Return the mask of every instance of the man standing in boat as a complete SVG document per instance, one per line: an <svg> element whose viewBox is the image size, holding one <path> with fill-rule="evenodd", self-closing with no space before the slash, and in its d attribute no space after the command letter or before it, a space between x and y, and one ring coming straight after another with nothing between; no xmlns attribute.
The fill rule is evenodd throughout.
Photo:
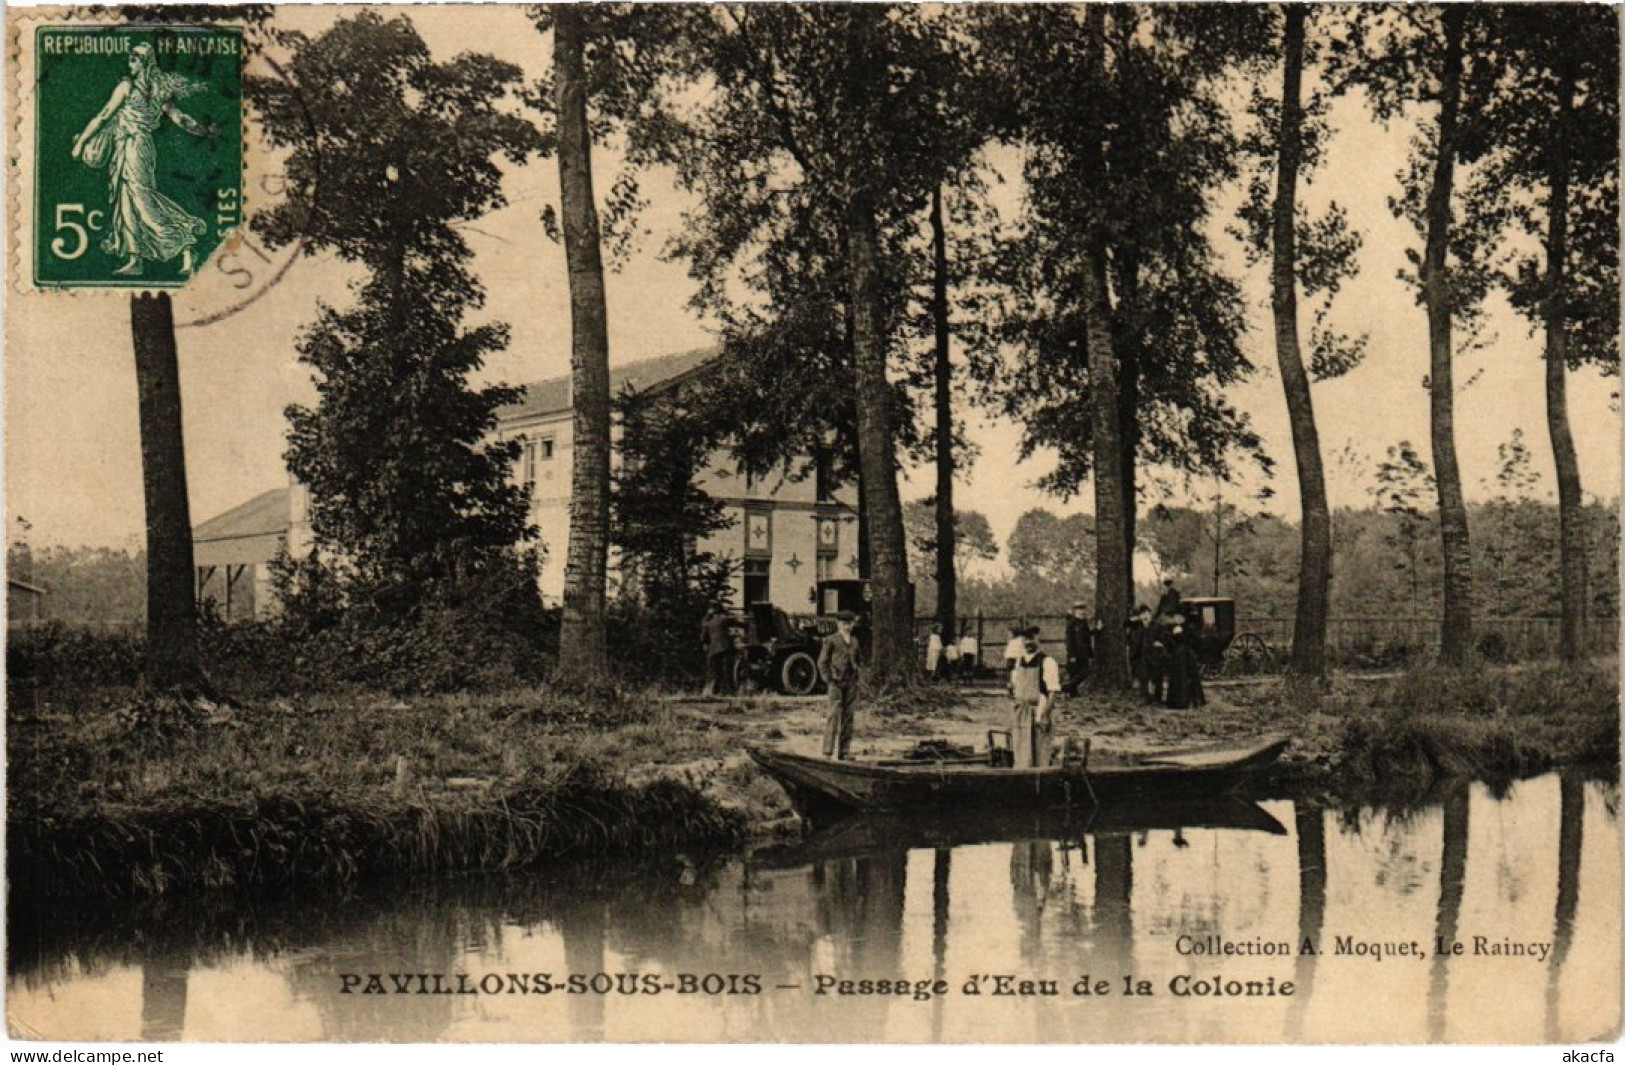
<svg viewBox="0 0 1625 1065"><path fill-rule="evenodd" d="M850 611L842 611L836 616L837 631L824 639L818 661L819 672L827 686L830 706L824 741L824 756L845 761L849 756L858 683L861 667L861 652L855 636L856 615Z"/></svg>
<svg viewBox="0 0 1625 1065"><path fill-rule="evenodd" d="M1022 634L1022 653L1015 661L1010 673L1009 691L1013 700L1011 741L1014 768L1042 767L1048 765L1053 733L1053 704L1055 693L1061 689L1059 669L1054 659L1043 652L1039 643L1040 629L1032 626Z"/></svg>

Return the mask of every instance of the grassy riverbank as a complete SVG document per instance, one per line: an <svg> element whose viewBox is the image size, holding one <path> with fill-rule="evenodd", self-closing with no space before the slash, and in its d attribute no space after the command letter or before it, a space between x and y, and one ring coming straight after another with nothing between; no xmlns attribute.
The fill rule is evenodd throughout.
<svg viewBox="0 0 1625 1065"><path fill-rule="evenodd" d="M14 887L51 895L144 895L221 888L252 890L300 884L333 884L392 875L461 870L501 870L584 857L724 845L740 838L747 820L680 773L641 775L630 772L649 737L660 735L665 756L689 755L707 747L702 731L662 729L663 705L651 697L624 697L590 706L583 700L532 691L511 699L456 699L278 703L254 708L200 708L172 699L137 698L98 712L12 711L9 732L9 847Z"/></svg>
<svg viewBox="0 0 1625 1065"><path fill-rule="evenodd" d="M1521 668L1412 671L1334 713L1344 719L1338 743L1344 774L1361 781L1412 782L1457 777L1501 781L1569 765L1619 765L1620 715L1616 662L1610 661L1580 666L1541 665Z"/></svg>
<svg viewBox="0 0 1625 1065"><path fill-rule="evenodd" d="M209 707L112 691L64 702L11 703L8 738L10 854L14 888L49 895L141 895L347 882L400 874L521 868L611 854L641 854L725 845L790 823L786 798L747 760L744 745L761 742L816 752L825 709L822 699L709 699L644 692L592 699L534 689L493 696L281 700L240 708ZM1306 787L1348 793L1394 784L1421 788L1450 775L1500 780L1566 764L1618 763L1619 715L1613 662L1575 668L1545 666L1454 672L1431 670L1379 678L1340 677L1323 693L1277 679L1212 687L1204 710L1170 711L1125 697L1081 696L1061 704L1057 730L1126 749L1289 731L1295 742L1280 770L1260 786L1277 793ZM988 728L1005 727L1008 707L998 691L926 690L860 709L856 755L899 750L936 736L981 747Z"/></svg>

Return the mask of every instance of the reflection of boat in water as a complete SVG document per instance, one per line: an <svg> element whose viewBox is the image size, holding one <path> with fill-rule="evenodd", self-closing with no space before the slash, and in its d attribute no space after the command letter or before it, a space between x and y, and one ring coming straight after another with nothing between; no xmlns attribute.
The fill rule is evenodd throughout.
<svg viewBox="0 0 1625 1065"><path fill-rule="evenodd" d="M878 853L971 846L1003 842L1076 840L1085 835L1125 835L1139 832L1226 829L1286 836L1288 830L1272 815L1252 801L1234 795L1206 799L1155 801L1102 806L1097 808L983 812L935 810L862 816L834 821L797 842L767 847L752 853L749 864L764 868L787 868Z"/></svg>
<svg viewBox="0 0 1625 1065"><path fill-rule="evenodd" d="M784 788L803 817L821 819L863 811L942 808L996 810L1110 806L1117 802L1220 795L1237 789L1251 773L1274 762L1290 742L1286 736L1272 736L1249 742L1133 752L1098 751L1074 763L1031 769L994 767L990 759L925 761L905 760L839 761L759 747L748 748L750 756Z"/></svg>

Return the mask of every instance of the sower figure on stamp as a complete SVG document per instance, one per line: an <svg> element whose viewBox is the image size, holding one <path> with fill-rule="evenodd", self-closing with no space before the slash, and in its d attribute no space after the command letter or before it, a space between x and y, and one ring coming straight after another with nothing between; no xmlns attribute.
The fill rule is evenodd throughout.
<svg viewBox="0 0 1625 1065"><path fill-rule="evenodd" d="M823 641L818 662L819 672L827 685L830 708L824 740L824 756L844 761L849 757L859 676L861 671L861 652L855 636L856 615L850 611L843 611L837 615L837 630Z"/></svg>
<svg viewBox="0 0 1625 1065"><path fill-rule="evenodd" d="M181 273L189 276L194 270L194 248L207 225L157 189L157 153L154 137L164 117L193 136L207 136L217 132L176 109L175 101L205 90L205 84L158 69L151 43L139 43L130 50L128 77L121 80L100 112L92 118L73 143L72 156L93 168L107 167L111 208L108 236L102 241L102 250L127 260L113 272L128 276L141 274L143 260L163 262L182 256Z"/></svg>
<svg viewBox="0 0 1625 1065"><path fill-rule="evenodd" d="M1055 660L1041 651L1039 643L1040 629L1034 627L1026 630L1023 636L1022 652L1011 669L1009 691L1013 701L1011 742L1014 768L1043 767L1049 763L1053 731L1053 697L1061 687L1058 667Z"/></svg>

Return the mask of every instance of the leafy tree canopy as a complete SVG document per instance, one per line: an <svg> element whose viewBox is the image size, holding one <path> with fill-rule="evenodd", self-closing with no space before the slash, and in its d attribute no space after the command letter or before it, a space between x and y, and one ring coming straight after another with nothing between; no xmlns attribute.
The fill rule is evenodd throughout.
<svg viewBox="0 0 1625 1065"><path fill-rule="evenodd" d="M464 330L460 319L483 303L483 291L467 268L472 255L458 226L504 204L498 157L521 163L543 145L534 126L503 105L519 86L520 70L484 55L468 54L437 64L407 17L364 13L342 20L317 38L285 33L280 42L292 53L283 78L254 79L248 89L273 147L287 150L288 200L255 218L257 231L273 246L303 238L307 250L327 250L366 271L347 310L323 303L297 343L300 358L315 371L318 403L289 408L288 467L312 492L312 531L359 577L397 604L408 604L437 578L446 579L535 535L527 523L527 499L509 477L515 445L491 442L496 410L519 395L512 387L469 388L468 377L507 342L507 327L494 323Z"/></svg>
<svg viewBox="0 0 1625 1065"><path fill-rule="evenodd" d="M1060 460L1045 484L1062 495L1074 492L1090 475L1092 434L1082 292L1086 235L1097 225L1111 254L1113 338L1121 365L1134 367L1133 454L1141 460L1185 471L1224 470L1237 449L1267 466L1260 439L1222 392L1252 369L1240 346L1244 325L1239 288L1220 268L1208 236L1212 188L1237 175L1238 144L1219 94L1222 76L1236 56L1254 47L1247 17L1189 7L1118 5L1107 13L1107 57L1099 68L1088 63L1080 12L1072 8L1035 6L990 9L983 38L1013 75L1005 87L1007 135L1025 145L1025 230L1006 243L1001 280L1008 294L1000 337L1018 357L982 365L983 377L1025 427L1024 449L1054 448ZM1104 128L1104 144L1090 143L1090 131Z"/></svg>

